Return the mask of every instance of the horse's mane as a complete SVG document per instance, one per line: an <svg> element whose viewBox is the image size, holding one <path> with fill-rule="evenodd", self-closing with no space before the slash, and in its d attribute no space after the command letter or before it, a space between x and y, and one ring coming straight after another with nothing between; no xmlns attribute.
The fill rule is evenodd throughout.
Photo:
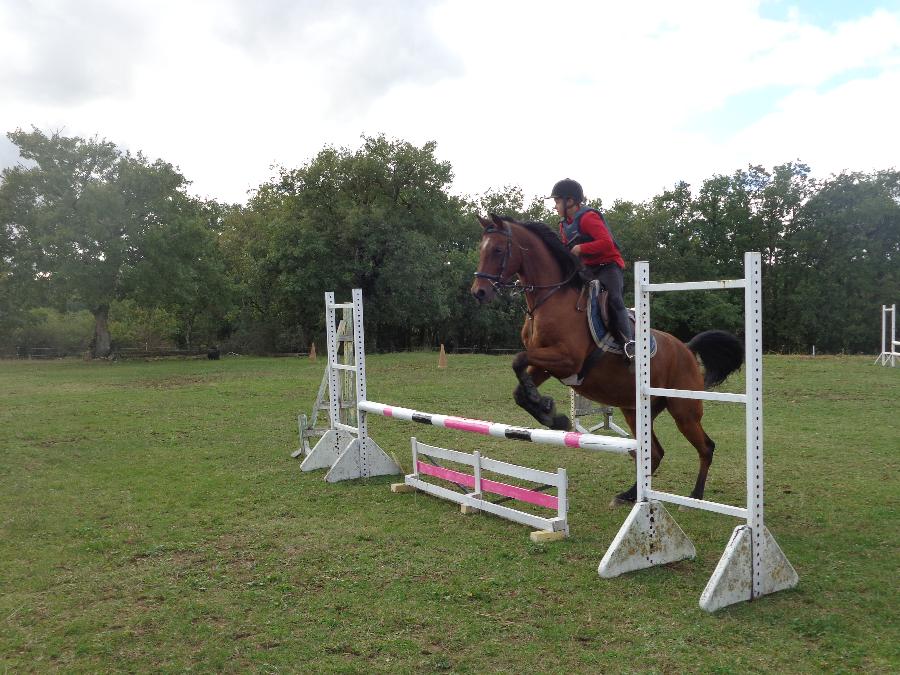
<svg viewBox="0 0 900 675"><path fill-rule="evenodd" d="M580 262L561 241L558 237L545 223L537 221L527 222L520 222L510 218L504 219L522 226L540 239L560 266L564 279L572 277L567 284L579 291L583 285L581 277L576 273L581 266Z"/></svg>

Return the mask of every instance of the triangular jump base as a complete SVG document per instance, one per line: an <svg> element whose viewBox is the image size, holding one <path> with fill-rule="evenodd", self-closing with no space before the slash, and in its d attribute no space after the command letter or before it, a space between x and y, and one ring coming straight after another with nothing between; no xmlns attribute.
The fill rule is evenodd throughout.
<svg viewBox="0 0 900 675"><path fill-rule="evenodd" d="M735 528L724 553L700 598L699 604L702 609L712 612L731 604L752 600L761 596L797 586L799 577L767 528L763 527L762 550L755 555L751 528L745 524ZM759 579L754 581L755 571L759 572Z"/></svg>
<svg viewBox="0 0 900 675"><path fill-rule="evenodd" d="M337 482L346 480L384 475L395 475L403 472L398 464L372 439L368 436L363 443L357 438L353 438L336 459L325 477L325 482Z"/></svg>
<svg viewBox="0 0 900 675"><path fill-rule="evenodd" d="M598 572L601 577L610 578L632 571L692 558L696 556L695 547L674 519L660 502L650 501L636 503L599 564Z"/></svg>
<svg viewBox="0 0 900 675"><path fill-rule="evenodd" d="M326 482L332 482L383 475L394 475L401 472L400 466L373 440L367 437L365 453L359 441L348 432L329 430L314 447L301 464L301 471L312 471L326 468L330 469L325 476Z"/></svg>
<svg viewBox="0 0 900 675"><path fill-rule="evenodd" d="M329 468L334 465L340 456L355 438L350 433L336 430L328 430L320 439L301 463L301 471L309 471Z"/></svg>

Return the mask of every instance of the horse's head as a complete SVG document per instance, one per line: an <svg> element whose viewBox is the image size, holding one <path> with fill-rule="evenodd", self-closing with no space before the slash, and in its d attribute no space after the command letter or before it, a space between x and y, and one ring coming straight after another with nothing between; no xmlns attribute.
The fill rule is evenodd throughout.
<svg viewBox="0 0 900 675"><path fill-rule="evenodd" d="M480 302L488 302L495 297L498 287L511 283L511 279L518 273L521 262L521 254L518 246L513 246L513 233L511 223L494 214L487 218L477 217L484 229L481 242L479 263L471 289L472 295Z"/></svg>

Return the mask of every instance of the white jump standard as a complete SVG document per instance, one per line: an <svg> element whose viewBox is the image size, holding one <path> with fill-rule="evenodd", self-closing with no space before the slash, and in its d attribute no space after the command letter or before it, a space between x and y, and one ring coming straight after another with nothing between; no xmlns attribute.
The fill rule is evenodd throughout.
<svg viewBox="0 0 900 675"><path fill-rule="evenodd" d="M324 480L330 482L384 475L398 474L402 472L397 463L381 449L368 434L365 414L357 414L357 426L342 424L340 414L340 371L355 374L356 402L366 401L366 388L362 290L352 289L352 303L337 304L331 292L325 293L327 348L327 371L328 377L330 428L301 463L301 471L329 468ZM354 365L338 363L336 309L352 310L352 326L354 345Z"/></svg>
<svg viewBox="0 0 900 675"><path fill-rule="evenodd" d="M876 358L875 363L879 363L883 366L889 363L893 368L896 364L896 358L900 356L900 341L897 340L896 327L896 303L890 306L882 305L881 340L881 354ZM890 339L887 338L888 313L890 316Z"/></svg>
<svg viewBox="0 0 900 675"><path fill-rule="evenodd" d="M309 416L302 413L298 415L299 448L291 453L291 458L304 457L310 454L312 450L311 439L320 439L330 428L330 418L328 426L322 427L317 424L321 411L331 411L331 404L329 399L332 394L329 390L329 369L327 360L316 399ZM343 377L339 379L340 388L338 393L339 407L342 422L350 424L356 420L355 384L352 380L353 373L345 372ZM352 310L345 310L336 330L336 341L339 346L340 362L344 364L354 364L352 326Z"/></svg>
<svg viewBox="0 0 900 675"><path fill-rule="evenodd" d="M570 417L573 428L577 431L585 433L592 433L598 430L611 431L622 437L631 438L631 433L622 428L612 421L613 408L609 406L602 406L576 393L570 388ZM586 418L599 414L603 417L599 423L591 424ZM582 425L583 421L591 426Z"/></svg>
<svg viewBox="0 0 900 675"><path fill-rule="evenodd" d="M765 526L763 517L762 344L761 257L759 253L745 253L745 278L741 280L659 284L650 284L648 262L638 262L635 266L636 332L636 404L638 437L637 476L637 502L597 568L601 577L614 577L626 572L694 557L694 546L661 503L668 502L746 519L746 524L736 527L717 567L700 598L700 607L711 612L724 606L795 586L798 582L797 574ZM745 354L746 394L727 394L654 388L650 386L650 292L709 290L743 287L745 298ZM651 396L666 396L743 403L746 408L746 508L655 491L651 485Z"/></svg>

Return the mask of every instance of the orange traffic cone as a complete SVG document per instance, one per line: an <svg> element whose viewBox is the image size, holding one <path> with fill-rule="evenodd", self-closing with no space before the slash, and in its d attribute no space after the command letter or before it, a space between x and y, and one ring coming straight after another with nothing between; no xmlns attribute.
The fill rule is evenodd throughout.
<svg viewBox="0 0 900 675"><path fill-rule="evenodd" d="M439 355L438 368L447 368L447 358L443 342L440 346L440 351Z"/></svg>
<svg viewBox="0 0 900 675"><path fill-rule="evenodd" d="M309 360L314 361L317 359L316 348L315 343L312 343L309 353Z"/></svg>

